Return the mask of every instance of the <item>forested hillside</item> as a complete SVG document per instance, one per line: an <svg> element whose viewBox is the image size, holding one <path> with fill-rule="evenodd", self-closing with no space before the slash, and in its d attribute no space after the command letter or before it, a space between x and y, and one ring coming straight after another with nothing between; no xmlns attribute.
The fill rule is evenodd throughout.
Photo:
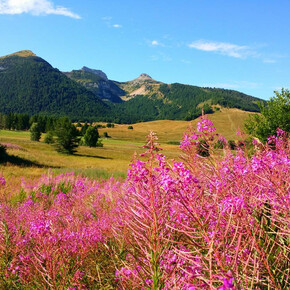
<svg viewBox="0 0 290 290"><path fill-rule="evenodd" d="M205 113L213 113L215 107L218 111L219 106L231 108L237 108L247 111L258 112L259 108L257 104L260 100L236 91L211 88L204 88L176 83L171 85L165 84L158 85L158 90L154 84L152 90L149 89L147 84L147 91L145 95L138 95L123 103L112 105L113 109L115 113L111 115L116 117L112 121L124 123L133 123L143 121L167 119L174 120L191 120L196 118L201 115L203 109Z"/></svg>
<svg viewBox="0 0 290 290"><path fill-rule="evenodd" d="M110 81L102 71L84 67L80 70L64 73L54 68L47 62L30 51L23 51L0 58L0 113L23 113L31 115L40 114L50 116L66 116L75 121L101 121L121 123L132 123L165 119L176 120L189 120L194 119L201 115L202 110L206 113L212 113L222 107L236 108L248 111L258 112L259 108L257 104L261 100L236 91L214 88L205 88L175 83L167 84L156 81L146 74L142 74L137 78L131 81L125 82Z"/></svg>
<svg viewBox="0 0 290 290"><path fill-rule="evenodd" d="M0 107L2 113L26 113L30 115L34 115L39 113L56 116L66 115L75 120L90 118L99 118L100 115L107 112L108 106L92 93L87 90L81 85L75 82L53 67L43 59L30 54L24 57L15 54L7 57L0 58Z"/></svg>

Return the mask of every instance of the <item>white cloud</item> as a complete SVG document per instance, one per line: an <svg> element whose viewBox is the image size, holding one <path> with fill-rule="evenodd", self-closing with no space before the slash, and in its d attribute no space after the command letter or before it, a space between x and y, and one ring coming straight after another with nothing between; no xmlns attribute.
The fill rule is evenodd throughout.
<svg viewBox="0 0 290 290"><path fill-rule="evenodd" d="M157 40L153 40L151 43L151 45L156 46L160 45L160 44Z"/></svg>
<svg viewBox="0 0 290 290"><path fill-rule="evenodd" d="M159 41L157 40L147 40L148 45L152 46L156 46L165 47L165 45Z"/></svg>
<svg viewBox="0 0 290 290"><path fill-rule="evenodd" d="M103 17L101 18L107 26L107 27L112 28L120 28L124 27L120 24L112 24L113 17L109 16L105 16L107 17Z"/></svg>
<svg viewBox="0 0 290 290"><path fill-rule="evenodd" d="M193 42L187 46L195 49L210 52L214 52L219 53L223 55L225 55L236 58L245 58L249 56L253 56L257 55L250 47L246 46L240 46L235 44L219 42L215 42L200 40Z"/></svg>
<svg viewBox="0 0 290 290"><path fill-rule="evenodd" d="M121 28L123 26L119 24L115 24L113 25L112 26L112 27L117 28Z"/></svg>
<svg viewBox="0 0 290 290"><path fill-rule="evenodd" d="M79 15L72 12L67 8L60 6L55 6L51 1L47 0L0 0L0 14L12 14L10 15L16 14L29 13L36 16L43 15L47 15L52 14L65 16L77 19L81 18Z"/></svg>

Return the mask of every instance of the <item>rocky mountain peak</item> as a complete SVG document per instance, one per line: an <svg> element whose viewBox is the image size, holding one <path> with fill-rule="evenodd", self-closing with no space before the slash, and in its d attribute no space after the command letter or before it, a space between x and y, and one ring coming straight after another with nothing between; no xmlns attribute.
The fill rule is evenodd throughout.
<svg viewBox="0 0 290 290"><path fill-rule="evenodd" d="M108 81L107 75L102 71L101 70L97 70L89 68L85 66L81 69L81 70L91 73L92 73L99 76L105 80Z"/></svg>
<svg viewBox="0 0 290 290"><path fill-rule="evenodd" d="M139 77L131 81L132 83L137 84L141 84L149 81L150 82L155 82L155 80L151 78L148 74L144 73L142 73Z"/></svg>
<svg viewBox="0 0 290 290"><path fill-rule="evenodd" d="M144 73L143 73L136 79L143 80L153 80L148 74Z"/></svg>

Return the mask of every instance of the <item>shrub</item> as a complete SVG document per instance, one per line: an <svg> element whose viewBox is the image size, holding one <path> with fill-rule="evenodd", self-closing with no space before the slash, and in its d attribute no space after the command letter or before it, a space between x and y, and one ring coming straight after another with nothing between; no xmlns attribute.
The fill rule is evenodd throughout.
<svg viewBox="0 0 290 290"><path fill-rule="evenodd" d="M128 129L133 130L133 126L128 126Z"/></svg>

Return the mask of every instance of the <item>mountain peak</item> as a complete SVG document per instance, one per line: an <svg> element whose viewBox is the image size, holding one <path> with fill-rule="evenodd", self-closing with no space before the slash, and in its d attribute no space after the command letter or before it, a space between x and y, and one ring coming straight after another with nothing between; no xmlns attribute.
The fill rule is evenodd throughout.
<svg viewBox="0 0 290 290"><path fill-rule="evenodd" d="M144 73L140 74L140 76L136 79L143 80L153 80L152 77L151 77L147 74L145 73Z"/></svg>
<svg viewBox="0 0 290 290"><path fill-rule="evenodd" d="M102 71L101 70L97 70L89 68L85 66L83 66L81 70L87 72L92 73L99 76L105 80L108 81L107 75Z"/></svg>
<svg viewBox="0 0 290 290"><path fill-rule="evenodd" d="M22 50L17 52L1 57L2 58L10 57L12 56L27 57L31 56L35 56L37 55L32 52L33 51L27 50Z"/></svg>
<svg viewBox="0 0 290 290"><path fill-rule="evenodd" d="M135 80L130 81L135 84L141 84L147 82L157 82L154 79L147 74L146 73L142 73L138 78L133 79Z"/></svg>

